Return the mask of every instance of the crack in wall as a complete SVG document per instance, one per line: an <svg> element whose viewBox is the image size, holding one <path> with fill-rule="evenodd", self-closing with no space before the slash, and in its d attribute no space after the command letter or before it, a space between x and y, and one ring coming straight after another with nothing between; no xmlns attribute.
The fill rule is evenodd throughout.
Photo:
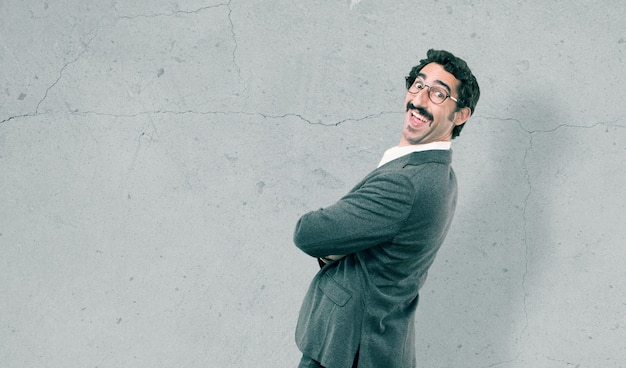
<svg viewBox="0 0 626 368"><path fill-rule="evenodd" d="M402 114L401 112L385 111L380 111L382 112L367 115L363 117L359 118L349 118L341 120L335 123L328 124L318 123L313 123L309 122L309 124L315 125L334 126L338 126L344 123L349 122L356 122L380 117L384 115L397 114Z"/></svg>
<svg viewBox="0 0 626 368"><path fill-rule="evenodd" d="M89 46L93 40L94 40L98 33L100 25L100 21L91 31L93 34L87 41L82 43L84 48L74 59L67 62L62 66L59 72L57 77L53 83L47 87L42 98L38 102L35 107L34 112L23 114L10 116L0 121L0 124L4 124L16 119L23 118L32 117L42 115L39 111L40 107L48 97L49 92L59 83L62 78L65 71L69 66L79 61L86 52L89 51Z"/></svg>
<svg viewBox="0 0 626 368"><path fill-rule="evenodd" d="M179 10L168 13L140 14L130 16L119 16L114 19L129 19L163 17L175 16L181 14L193 14L225 6L228 10L228 20L234 46L232 54L232 61L237 71L237 75L244 85L245 92L247 85L241 74L241 69L237 62L236 55L238 48L238 43L236 37L235 28L232 16L233 11L231 6L232 0L227 2L199 8L194 10ZM55 81L46 88L43 96L36 105L34 112L10 116L0 121L0 124L7 123L13 120L41 115L39 111L40 107L46 100L50 92L61 80L66 70L69 66L78 62L87 51L89 51L89 46L97 35L102 20L100 20L92 32L94 32L93 36L86 42L83 43L84 49L74 59L67 62L62 66ZM156 113L154 114L163 113L161 110L143 112L131 115L122 115L93 113L97 115L105 115L117 117L130 117ZM302 120L310 122L299 114L286 114L281 117L285 117L289 115L298 117ZM190 110L178 113L190 113L194 111ZM177 113L172 111L168 111L165 113ZM264 117L273 117L271 116L266 116L259 114Z"/></svg>
<svg viewBox="0 0 626 368"><path fill-rule="evenodd" d="M570 366L575 366L575 368L581 368L581 365L577 363L574 363L563 360L552 358L548 356L546 358L551 361L567 364L565 365Z"/></svg>
<svg viewBox="0 0 626 368"><path fill-rule="evenodd" d="M37 116L39 114L31 113L26 113L28 114L24 114L11 116L1 121L0 120L0 124L8 123L10 121L17 119L31 117Z"/></svg>
<svg viewBox="0 0 626 368"><path fill-rule="evenodd" d="M519 354L518 357L517 357L514 359L503 361L497 362L486 366L483 368L490 368L499 366L507 363L511 363L515 361L519 358Z"/></svg>
<svg viewBox="0 0 626 368"><path fill-rule="evenodd" d="M226 7L228 12L227 16L230 27L230 31L232 38L233 45L234 45L232 53L232 62L236 69L239 78L244 86L243 92L247 89L247 85L241 74L241 67L238 65L236 55L239 47L235 31L235 26L232 17L233 10L231 6L232 0L229 0L228 2L199 8L195 10L179 10L167 13L141 14L133 15L119 16L115 19L121 20L122 19L128 19L130 20L140 18L170 17L182 14L188 15L195 14L212 9L222 7Z"/></svg>
<svg viewBox="0 0 626 368"><path fill-rule="evenodd" d="M233 63L238 70L240 79L241 77L241 70L239 66L236 61L236 54L238 47L238 43L236 39L236 35L234 29L234 23L232 19L232 13L233 11L231 6L232 0L227 1L229 2L208 6L202 7L195 10L179 10L166 13L141 14L133 15L122 15L117 17L118 20L125 19L150 18L163 17L169 17L178 15L183 14L187 15L200 13L201 12L221 7L226 7L228 11L228 20L230 25L230 29L234 46L232 54L232 59Z"/></svg>
<svg viewBox="0 0 626 368"><path fill-rule="evenodd" d="M264 119L283 119L293 117L298 119L310 125L318 125L330 127L337 126L350 122L357 122L380 117L387 115L395 115L401 113L390 111L383 111L376 113L370 114L360 117L348 118L333 122L328 123L314 122L302 115L297 113L273 114L269 114L258 112L228 111L207 111L185 110L175 111L177 110L153 110L137 112L138 113L122 114L109 113L94 111L82 111L76 110L68 112L70 115L83 116L91 115L118 118L131 118L148 115L170 114L175 115L195 114L200 115L233 115L258 116ZM0 124L16 119L41 115L42 113L37 112L27 114L12 116L4 120L0 121Z"/></svg>
<svg viewBox="0 0 626 368"><path fill-rule="evenodd" d="M362 117L348 118L336 122L326 123L317 123L312 121L301 114L294 113L276 114L269 114L258 112L230 111L207 111L185 110L178 111L174 110L151 110L128 114L122 114L106 113L94 111L71 111L69 114L83 116L89 115L104 116L119 118L132 118L147 115L157 115L161 114L166 115L184 115L188 114L205 115L233 115L258 116L264 119L282 119L294 117L310 125L320 125L329 127L338 126L348 122L356 122L393 114L401 114L398 112L384 111L367 115Z"/></svg>
<svg viewBox="0 0 626 368"><path fill-rule="evenodd" d="M82 58L82 57L89 49L90 44L97 35L99 26L96 26L95 31L93 35L87 42L83 43L84 48L83 51L78 54L74 59L70 61L65 63L59 71L57 79L45 90L44 95L37 104L35 108L34 115L39 115L39 109L42 103L46 100L51 89L55 87L62 78L65 71L69 66L75 63Z"/></svg>
<svg viewBox="0 0 626 368"><path fill-rule="evenodd" d="M529 132L528 145L526 148L522 162L523 162L523 168L528 190L525 197L522 211L523 221L524 243L525 249L524 270L522 277L523 306L524 318L524 326L518 338L518 342L522 340L529 326L529 320L527 306L527 285L526 285L528 273L529 257L529 249L528 238L529 234L528 229L528 215L527 211L530 198L533 192L533 187L530 174L528 169L527 162L528 157L533 148L533 142L534 134ZM520 128L525 131L526 131L522 125L520 121ZM520 357L521 351L518 354L516 359Z"/></svg>
<svg viewBox="0 0 626 368"><path fill-rule="evenodd" d="M168 17L184 14L188 15L192 14L196 14L207 10L225 6L229 6L231 0L227 3L222 3L214 5L202 7L194 10L178 10L167 13L138 14L134 15L120 15L115 18L117 19L130 19L145 18Z"/></svg>
<svg viewBox="0 0 626 368"><path fill-rule="evenodd" d="M185 115L189 114L202 115L236 115L255 116L259 116L265 119L268 118L275 118L277 119L291 117L295 117L310 124L314 124L300 114L290 113L279 115L273 115L256 112L230 111L207 111L185 110L175 111L177 110L150 110L148 111L144 111L128 114L120 114L91 111L71 111L70 114L73 115L83 116L92 115L119 118L132 118L147 115Z"/></svg>
<svg viewBox="0 0 626 368"><path fill-rule="evenodd" d="M238 71L238 75L240 79L244 82L244 91L246 90L247 86L241 75L241 69L238 64L236 58L236 53L238 48L238 44L235 33L234 28L234 23L232 19L232 11L231 4L232 0L230 0L225 4L228 9L228 21L229 19L231 33L234 46L232 54L232 61Z"/></svg>

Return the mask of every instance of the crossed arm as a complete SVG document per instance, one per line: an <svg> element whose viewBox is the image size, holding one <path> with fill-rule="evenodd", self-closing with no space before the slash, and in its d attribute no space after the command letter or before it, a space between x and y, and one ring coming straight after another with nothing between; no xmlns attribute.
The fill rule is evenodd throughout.
<svg viewBox="0 0 626 368"><path fill-rule="evenodd" d="M331 206L307 213L301 217L296 226L294 234L294 242L301 250L310 255L328 262L340 259L344 256L391 240L399 230L409 215L413 205L415 192L413 185L407 177L393 172L375 175Z"/></svg>

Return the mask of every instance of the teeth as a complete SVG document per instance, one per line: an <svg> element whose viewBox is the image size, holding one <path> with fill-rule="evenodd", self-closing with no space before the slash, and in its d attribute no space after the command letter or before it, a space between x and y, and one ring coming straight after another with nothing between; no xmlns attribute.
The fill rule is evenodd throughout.
<svg viewBox="0 0 626 368"><path fill-rule="evenodd" d="M427 119L423 116L414 111L411 112L412 116L424 122L428 122L428 119Z"/></svg>

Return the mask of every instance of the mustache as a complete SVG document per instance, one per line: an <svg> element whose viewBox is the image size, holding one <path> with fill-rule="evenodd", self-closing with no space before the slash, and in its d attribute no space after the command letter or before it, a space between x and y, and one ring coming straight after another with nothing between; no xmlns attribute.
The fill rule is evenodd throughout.
<svg viewBox="0 0 626 368"><path fill-rule="evenodd" d="M430 113L425 109L424 108L413 105L412 102L408 102L406 107L406 111L413 110L415 110L420 114L427 118L431 121L434 119L431 113Z"/></svg>

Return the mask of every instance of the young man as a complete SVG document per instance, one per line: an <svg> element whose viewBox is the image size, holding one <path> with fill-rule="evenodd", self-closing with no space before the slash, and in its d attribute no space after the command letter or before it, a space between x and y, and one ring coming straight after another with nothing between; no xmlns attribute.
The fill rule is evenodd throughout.
<svg viewBox="0 0 626 368"><path fill-rule="evenodd" d="M351 368L416 368L414 316L418 301L418 291L426 279L427 271L446 235L455 210L457 190L455 175L451 167L451 139L457 136L474 110L479 97L479 89L476 79L465 62L446 51L429 50L426 58L413 68L406 79L407 87L404 121L399 145L386 151L379 166L334 205L302 215L296 226L293 242L304 252L319 259L322 268L313 280L302 305L296 331L296 342L303 354L299 367Z"/></svg>

